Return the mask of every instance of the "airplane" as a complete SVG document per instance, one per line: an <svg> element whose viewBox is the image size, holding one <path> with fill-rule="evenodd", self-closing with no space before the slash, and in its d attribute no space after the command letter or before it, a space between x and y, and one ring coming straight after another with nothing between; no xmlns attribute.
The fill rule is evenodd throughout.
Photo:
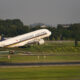
<svg viewBox="0 0 80 80"><path fill-rule="evenodd" d="M28 33L14 37L4 40L0 42L0 47L12 48L13 47L19 47L23 46L27 44L30 44L36 42L39 44L44 44L44 42L43 38L48 37L52 34L51 33L48 29L42 29L38 30Z"/></svg>

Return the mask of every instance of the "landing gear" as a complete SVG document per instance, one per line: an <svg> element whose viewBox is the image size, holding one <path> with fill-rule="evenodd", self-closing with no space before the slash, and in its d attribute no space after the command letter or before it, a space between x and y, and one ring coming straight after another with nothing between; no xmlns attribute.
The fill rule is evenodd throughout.
<svg viewBox="0 0 80 80"><path fill-rule="evenodd" d="M14 50L10 50L9 53L10 54L14 54L16 52Z"/></svg>

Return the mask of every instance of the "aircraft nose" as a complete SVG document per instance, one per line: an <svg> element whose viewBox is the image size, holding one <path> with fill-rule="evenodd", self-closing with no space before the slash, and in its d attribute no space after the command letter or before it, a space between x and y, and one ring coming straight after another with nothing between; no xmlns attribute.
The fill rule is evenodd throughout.
<svg viewBox="0 0 80 80"><path fill-rule="evenodd" d="M51 31L49 31L49 37L51 35Z"/></svg>

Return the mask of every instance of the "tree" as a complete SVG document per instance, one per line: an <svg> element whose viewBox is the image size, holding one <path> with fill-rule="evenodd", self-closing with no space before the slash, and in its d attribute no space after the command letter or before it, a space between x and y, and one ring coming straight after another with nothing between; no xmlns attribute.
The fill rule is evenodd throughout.
<svg viewBox="0 0 80 80"><path fill-rule="evenodd" d="M78 42L80 39L80 24L74 24L70 26L70 28L72 31L72 38L74 38L75 42L75 47L78 46Z"/></svg>
<svg viewBox="0 0 80 80"><path fill-rule="evenodd" d="M64 29L62 25L59 24L57 27L58 34L58 38L61 40L63 40L63 34L62 36L63 30Z"/></svg>

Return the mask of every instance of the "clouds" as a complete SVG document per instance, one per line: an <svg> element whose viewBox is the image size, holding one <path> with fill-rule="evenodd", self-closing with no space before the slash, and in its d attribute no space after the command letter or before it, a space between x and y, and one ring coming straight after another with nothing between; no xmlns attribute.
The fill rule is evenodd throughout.
<svg viewBox="0 0 80 80"><path fill-rule="evenodd" d="M11 19L15 18L19 18L26 24L31 24L36 22L40 22L48 24L58 24L63 23L61 24L66 23L80 22L79 18L80 16L80 9L79 11L80 5L80 0L0 0L0 10L1 14L0 12L0 17L5 19L8 18L13 18Z"/></svg>

